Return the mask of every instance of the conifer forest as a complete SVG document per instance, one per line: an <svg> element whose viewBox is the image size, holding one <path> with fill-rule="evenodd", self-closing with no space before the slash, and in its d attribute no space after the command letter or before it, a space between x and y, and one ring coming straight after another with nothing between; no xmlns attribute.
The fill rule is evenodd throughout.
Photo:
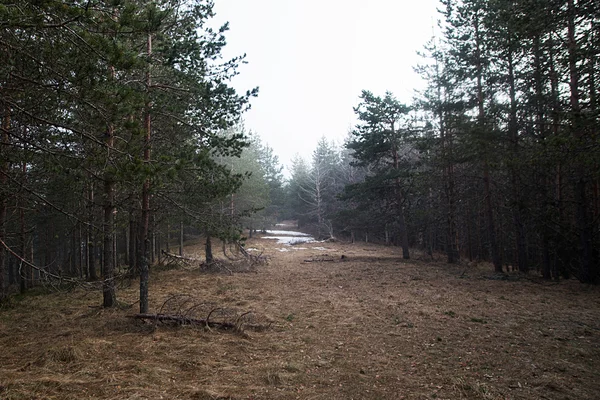
<svg viewBox="0 0 600 400"><path fill-rule="evenodd" d="M600 2L592 0L439 0L437 32L423 47L415 70L427 84L406 104L391 92L377 93L366 88L356 95L355 122L342 144L324 137L314 144L312 156L296 155L288 169L267 141L244 125L244 114L261 91L258 86L239 93L231 82L246 61L245 54L225 59L228 25L214 28L214 0L0 0L0 345L9 352L0 357L0 398L187 398L204 399L337 398L593 399L599 393L600 237ZM22 339L38 327L49 337L83 320L76 344L26 347L42 339ZM282 227L312 237L315 241L275 247L260 238ZM153 359L127 353L141 337L157 349ZM124 372L112 380L83 367L89 357L97 357L95 366ZM95 334L100 331L131 364L104 358L109 351ZM189 335L206 344L207 359L193 356ZM27 364L9 351L6 337L19 342ZM214 378L193 389L194 369ZM187 383L166 379L176 368ZM233 315L222 310L247 307L254 311ZM228 361L227 354L239 350L240 361ZM186 332L179 325L197 325L202 329ZM492 360L497 354L510 354L503 363ZM532 346L526 356L513 346ZM69 378L56 383L50 372ZM483 347L474 350L466 344L479 341ZM373 338L361 348L357 338ZM285 356L298 350L303 358Z"/></svg>

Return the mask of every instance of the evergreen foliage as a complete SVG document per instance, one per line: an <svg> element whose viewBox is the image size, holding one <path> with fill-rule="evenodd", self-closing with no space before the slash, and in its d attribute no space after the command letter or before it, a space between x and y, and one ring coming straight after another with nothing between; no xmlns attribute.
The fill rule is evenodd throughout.
<svg viewBox="0 0 600 400"><path fill-rule="evenodd" d="M5 62L0 65L0 108L2 124L0 215L0 238L9 248L18 248L20 257L44 268L22 272L21 290L44 276L45 270L96 278L100 274L104 283L104 305L110 307L116 303L115 274L124 252L131 271L141 270L141 309L147 304L147 272L151 256L151 240L166 225L188 213L202 214L201 206L230 194L239 187L239 177L217 163L216 156L239 156L246 143L242 133L225 137L220 132L236 124L256 89L240 95L227 85L243 58L222 61L220 54L226 43L224 36L227 26L215 31L207 27L207 20L213 16L211 1L53 1L2 1L0 8L0 55ZM5 246L0 251L0 289L5 290L8 276ZM14 219L16 210L23 215ZM126 229L128 238L120 235Z"/></svg>
<svg viewBox="0 0 600 400"><path fill-rule="evenodd" d="M343 235L401 245L407 258L409 245L423 248L430 254L443 251L451 264L462 259L491 261L496 271L515 269L525 273L531 270L539 271L546 279L575 276L583 282L596 283L600 282L600 156L598 90L598 49L600 7L593 1L567 1L441 0L440 11L442 36L433 38L423 51L423 63L415 68L428 83L428 88L419 94L410 108L397 102L390 92L381 97L367 91L362 93L356 112L358 123L341 157L343 161L336 167L347 187L338 193L334 225ZM315 196L304 200L298 193L310 183L310 172L317 164L311 166L295 161L289 186L290 203L301 220L309 217Z"/></svg>

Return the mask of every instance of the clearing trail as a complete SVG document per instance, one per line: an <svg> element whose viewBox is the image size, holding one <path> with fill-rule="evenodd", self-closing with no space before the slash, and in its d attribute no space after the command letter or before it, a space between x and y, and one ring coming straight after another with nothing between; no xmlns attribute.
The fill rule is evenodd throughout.
<svg viewBox="0 0 600 400"><path fill-rule="evenodd" d="M188 295L208 305L241 312L252 311L261 322L269 321L267 330L247 330L245 334L195 327L158 325L126 318L136 309L108 310L97 309L98 293L60 293L27 297L10 309L0 311L0 399L47 398L76 399L410 399L596 399L600 389L600 293L598 288L585 288L573 280L554 285L516 277L505 280L494 279L490 267L451 266L416 253L413 260L402 260L401 249L362 243L305 243L292 246L256 237L249 241L246 248L255 248L271 258L268 265L259 266L256 273L233 274L202 274L189 268L151 272L150 309L155 312L173 295ZM119 289L119 300L131 304L138 298L135 281L131 287ZM186 255L202 255L201 245L186 248Z"/></svg>

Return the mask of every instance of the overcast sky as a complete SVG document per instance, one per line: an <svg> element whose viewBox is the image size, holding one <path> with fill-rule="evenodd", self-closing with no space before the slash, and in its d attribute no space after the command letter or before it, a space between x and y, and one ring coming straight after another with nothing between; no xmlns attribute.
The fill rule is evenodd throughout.
<svg viewBox="0 0 600 400"><path fill-rule="evenodd" d="M387 89L403 102L410 102L415 89L423 86L413 68L420 61L416 53L432 37L432 27L436 20L437 0L215 0L216 25L229 21L230 29L226 36L228 44L224 52L225 59L246 53L248 64L240 67L240 74L232 83L241 92L259 86L259 96L252 101L252 109L244 115L246 128L258 133L263 141L272 146L286 168L296 152L308 159L320 137L324 136L341 144L355 122L353 109L363 88L382 96Z"/></svg>

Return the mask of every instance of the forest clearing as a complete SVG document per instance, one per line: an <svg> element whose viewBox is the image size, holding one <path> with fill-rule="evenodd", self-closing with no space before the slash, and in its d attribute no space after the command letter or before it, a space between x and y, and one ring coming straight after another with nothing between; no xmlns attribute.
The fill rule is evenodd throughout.
<svg viewBox="0 0 600 400"><path fill-rule="evenodd" d="M43 0L5 0L0 3L0 139L0 400L40 399L599 399L600 387L600 0L542 1L437 0L416 2L304 1L231 2L208 0ZM281 239L282 228L302 229L296 239ZM400 65L415 55L409 76Z"/></svg>
<svg viewBox="0 0 600 400"><path fill-rule="evenodd" d="M256 273L202 273L191 267L152 270L150 282L150 312L159 312L167 300L186 295L189 307L211 306L226 309L237 318L244 313L265 329L246 329L243 324L240 332L148 322L129 318L137 312L138 287L134 279L129 287L119 287L120 308L101 308L101 293L78 290L67 293L28 293L0 309L0 399L462 399L596 399L600 389L600 292L598 286L584 286L574 279L555 284L520 274L494 275L492 265L447 264L441 255L436 260L415 252L412 260L402 260L401 248L363 243L308 243L292 246L253 237L246 246L263 250L270 263L256 267ZM201 244L186 247L186 255L200 256Z"/></svg>

